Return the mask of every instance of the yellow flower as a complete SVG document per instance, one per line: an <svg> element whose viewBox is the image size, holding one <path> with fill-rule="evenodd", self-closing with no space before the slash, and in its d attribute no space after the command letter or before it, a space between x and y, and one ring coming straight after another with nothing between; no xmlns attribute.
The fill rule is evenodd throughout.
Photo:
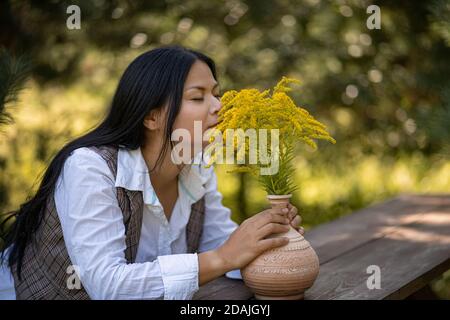
<svg viewBox="0 0 450 320"><path fill-rule="evenodd" d="M323 139L335 143L335 141L326 130L326 126L318 121L306 110L296 105L295 103L286 93L292 90L288 85L292 83L301 83L296 79L288 78L283 76L274 88L270 96L270 90L266 90L262 92L256 89L244 89L240 91L232 90L225 93L221 100L222 104L222 108L219 112L219 119L221 122L217 128L223 132L227 129L234 129L241 128L245 130L249 128L260 129L273 129L278 128L280 131L280 139L285 140L289 140L295 138L310 145L310 139Z"/></svg>
<svg viewBox="0 0 450 320"><path fill-rule="evenodd" d="M280 172L271 177L263 177L261 181L269 193L278 194L282 192L292 192L294 187L289 180L292 175L293 167L291 162L292 158L293 147L298 140L316 149L318 144L312 139L319 139L326 140L332 143L336 142L328 133L325 125L318 121L305 109L297 105L287 93L291 91L290 84L300 84L298 79L283 77L273 89L271 95L269 90L260 91L256 89L231 90L224 93L221 99L222 107L219 113L219 122L217 129L221 131L224 139L233 139L233 146L236 150L238 146L235 137L227 137L226 129L253 129L257 131L261 129L279 129L280 155ZM234 171L248 171L255 172L255 167L264 167L259 161L256 165L247 164L238 166ZM245 157L248 157L250 151L248 141L244 143ZM258 143L256 153L260 152ZM282 187L283 183L288 187Z"/></svg>

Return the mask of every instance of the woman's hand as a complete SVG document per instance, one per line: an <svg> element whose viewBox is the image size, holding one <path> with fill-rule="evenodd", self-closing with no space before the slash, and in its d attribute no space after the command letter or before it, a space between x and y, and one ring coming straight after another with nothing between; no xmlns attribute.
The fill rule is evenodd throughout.
<svg viewBox="0 0 450 320"><path fill-rule="evenodd" d="M294 229L296 229L299 233L303 235L305 231L304 232L304 228L300 226L302 220L300 215L298 215L298 211L296 207L289 203L288 206L289 211L288 216L290 223Z"/></svg>
<svg viewBox="0 0 450 320"><path fill-rule="evenodd" d="M289 240L285 237L265 239L272 234L285 232L289 230L289 224L302 234L304 233L304 229L299 226L301 222L301 218L298 214L298 209L290 204L285 208L267 209L246 220L232 233L227 241L220 248L199 254L199 285L202 285L220 276L229 271L236 269L241 269L265 251L287 244Z"/></svg>
<svg viewBox="0 0 450 320"><path fill-rule="evenodd" d="M290 219L288 218L289 208L277 208L275 209L267 209L253 216L246 220L232 233L227 241L220 247L216 250L218 254L222 259L228 270L239 269L244 267L262 253L268 250L285 245L290 241L287 237L271 238L265 238L272 234L287 232L289 228Z"/></svg>

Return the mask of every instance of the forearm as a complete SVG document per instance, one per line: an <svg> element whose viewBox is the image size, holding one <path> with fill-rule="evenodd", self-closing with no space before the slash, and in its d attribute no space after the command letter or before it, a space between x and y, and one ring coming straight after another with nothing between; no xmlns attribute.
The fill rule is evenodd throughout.
<svg viewBox="0 0 450 320"><path fill-rule="evenodd" d="M227 272L233 270L233 267L222 257L217 249L216 250L212 250L198 254L199 268L199 287L223 275Z"/></svg>

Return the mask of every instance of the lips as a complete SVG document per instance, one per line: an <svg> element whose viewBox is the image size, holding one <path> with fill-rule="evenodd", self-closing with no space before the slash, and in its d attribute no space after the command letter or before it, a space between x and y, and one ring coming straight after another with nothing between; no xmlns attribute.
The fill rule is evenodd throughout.
<svg viewBox="0 0 450 320"><path fill-rule="evenodd" d="M208 127L208 129L216 127L221 121L218 121L216 122L212 125Z"/></svg>
<svg viewBox="0 0 450 320"><path fill-rule="evenodd" d="M209 129L216 127L219 122L216 122L216 123L210 126L208 126L208 130Z"/></svg>

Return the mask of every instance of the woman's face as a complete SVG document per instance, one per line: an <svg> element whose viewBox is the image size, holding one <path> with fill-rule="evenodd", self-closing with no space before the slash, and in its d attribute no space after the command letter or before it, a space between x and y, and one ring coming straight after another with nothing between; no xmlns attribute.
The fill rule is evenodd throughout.
<svg viewBox="0 0 450 320"><path fill-rule="evenodd" d="M178 129L185 129L179 130L180 134L183 132L189 132L188 141L183 137L183 141L193 146L194 142L194 138L200 142L202 149L209 143L202 141L202 136L198 137L199 134L203 135L205 131L217 124L218 118L218 112L221 107L219 86L207 64L202 61L198 60L192 65L186 80L183 91L183 96L180 111L175 120L173 128L174 132ZM194 131L194 125L195 121L197 127Z"/></svg>

